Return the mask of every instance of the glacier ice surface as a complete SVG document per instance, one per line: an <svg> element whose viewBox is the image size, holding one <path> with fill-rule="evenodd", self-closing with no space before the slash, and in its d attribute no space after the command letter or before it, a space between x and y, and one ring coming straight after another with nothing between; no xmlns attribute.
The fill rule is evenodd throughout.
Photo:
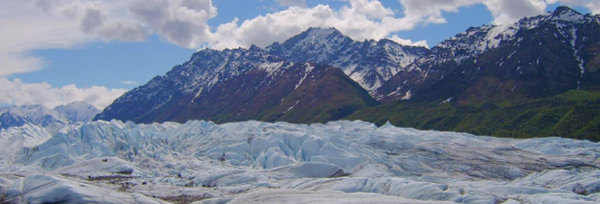
<svg viewBox="0 0 600 204"><path fill-rule="evenodd" d="M43 127L29 125L0 131L0 198L13 203L76 202L122 203L202 202L206 203L245 202L265 203L282 202L300 203L313 202L330 203L340 201L350 203L373 202L382 203L415 202L500 203L597 203L600 198L599 143L562 138L506 139L451 132L426 131L395 127L389 124L380 127L361 121L338 121L325 124L310 124L269 123L253 121L230 123L218 125L208 121L190 121L184 124L172 123L137 124L118 121L97 121L77 124Z"/></svg>

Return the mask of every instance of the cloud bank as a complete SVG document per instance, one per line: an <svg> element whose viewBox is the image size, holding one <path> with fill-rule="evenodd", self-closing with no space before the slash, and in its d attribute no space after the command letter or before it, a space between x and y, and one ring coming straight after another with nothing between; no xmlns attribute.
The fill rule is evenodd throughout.
<svg viewBox="0 0 600 204"><path fill-rule="evenodd" d="M82 101L91 104L97 108L102 109L112 103L115 99L123 94L127 90L123 89L108 89L105 87L94 86L87 88L79 88L72 84L64 86L60 88L53 87L47 83L25 83L18 79L11 80L0 78L0 104L25 105L40 104L49 108L53 108L59 105Z"/></svg>

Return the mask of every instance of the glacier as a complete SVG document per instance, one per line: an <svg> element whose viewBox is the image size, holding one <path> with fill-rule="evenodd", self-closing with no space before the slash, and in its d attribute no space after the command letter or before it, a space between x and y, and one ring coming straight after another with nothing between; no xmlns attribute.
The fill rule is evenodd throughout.
<svg viewBox="0 0 600 204"><path fill-rule="evenodd" d="M359 121L337 121L324 124L293 124L281 122L271 123L253 121L219 124L206 121L190 121L183 124L171 123L138 124L113 120L42 127L30 124L0 131L0 201L10 203L164 203L168 202L185 203L304 203L308 202L327 203L480 203L597 203L600 199L600 143L554 137L548 138L512 139L478 136L464 133L429 131L395 127L389 124L378 127L371 123Z"/></svg>

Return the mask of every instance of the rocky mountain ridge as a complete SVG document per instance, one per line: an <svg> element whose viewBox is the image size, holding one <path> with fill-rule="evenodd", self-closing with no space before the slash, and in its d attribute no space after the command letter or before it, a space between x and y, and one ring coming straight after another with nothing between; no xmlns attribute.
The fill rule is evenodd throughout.
<svg viewBox="0 0 600 204"><path fill-rule="evenodd" d="M284 121L302 123L323 122L345 118L352 114L352 119L370 120L379 124L387 112L393 113L395 104L407 102L418 106L446 104L453 106L474 106L470 110L478 110L483 104L487 107L514 106L525 103L533 103L537 100L559 101L566 109L574 105L564 101L564 96L553 97L573 90L582 92L563 95L567 97L593 94L586 98L573 99L587 104L600 85L600 15L584 15L567 7L559 7L554 12L522 19L512 25L472 27L430 49L404 46L388 40L357 42L333 28L312 28L281 43L275 43L263 49L253 45L248 49L229 49L221 51L206 49L195 53L189 61L175 67L164 76L159 76L120 97L94 119L99 120L118 119L144 123L170 121L183 122L192 119L205 119L217 122L225 122L249 120ZM573 128L582 128L589 122L595 120L595 116L585 116L583 123ZM436 126L446 130L455 130L459 120L450 125ZM432 124L426 121L437 120L433 114L421 119L424 124ZM534 115L539 112L540 105L528 105ZM482 134L497 134L491 131L476 132ZM375 114L383 117L362 117ZM514 124L503 128L511 129Z"/></svg>

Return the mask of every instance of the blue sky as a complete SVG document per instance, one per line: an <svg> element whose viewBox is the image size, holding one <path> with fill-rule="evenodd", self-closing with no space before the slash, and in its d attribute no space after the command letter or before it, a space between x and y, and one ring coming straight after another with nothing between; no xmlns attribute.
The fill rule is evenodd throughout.
<svg viewBox="0 0 600 204"><path fill-rule="evenodd" d="M600 2L587 0L393 0L387 1L367 0L193 0L71 0L44 1L40 0L7 0L6 5L0 8L0 26L9 32L0 33L0 95L0 104L43 104L50 107L79 100L85 101L102 108L125 91L145 83L154 76L164 74L175 65L183 63L197 50L208 47L215 49L245 47L256 44L263 47L275 41L282 41L310 27L335 27L356 40L391 38L403 44L435 46L439 42L472 26L487 24L509 24L522 17L542 14L562 4L569 5L584 13L600 13Z"/></svg>

